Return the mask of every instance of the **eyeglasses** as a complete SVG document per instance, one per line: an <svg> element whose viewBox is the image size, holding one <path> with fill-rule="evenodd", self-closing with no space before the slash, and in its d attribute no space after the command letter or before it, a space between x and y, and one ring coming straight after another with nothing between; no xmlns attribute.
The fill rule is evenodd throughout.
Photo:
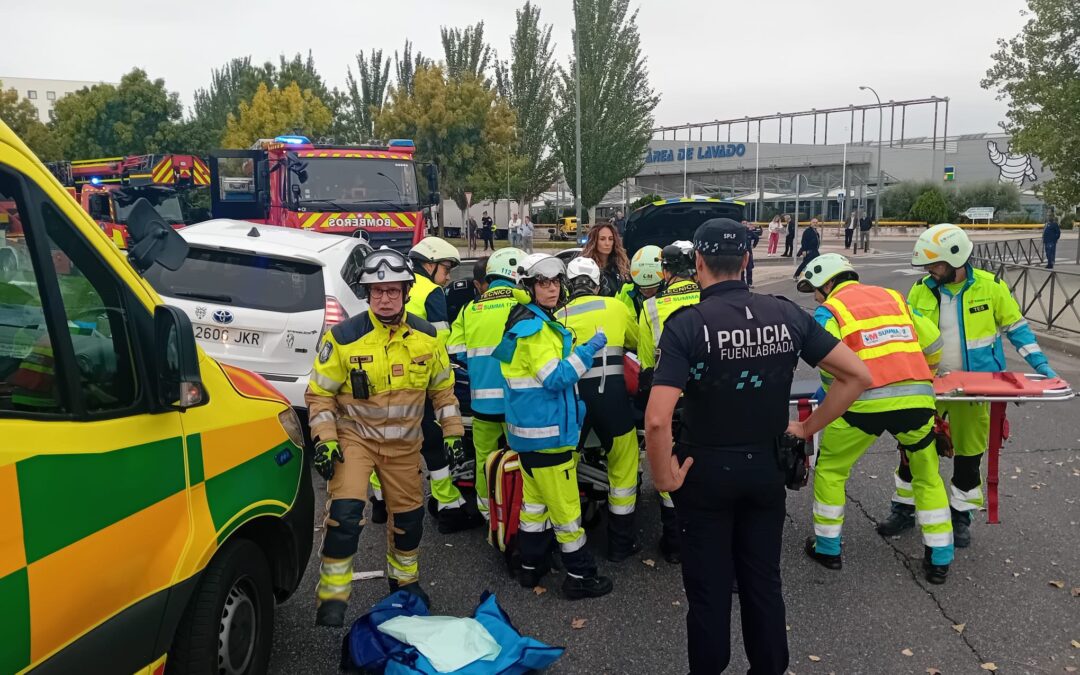
<svg viewBox="0 0 1080 675"><path fill-rule="evenodd" d="M538 278L535 283L537 287L544 288L560 285L560 280L557 278L548 279L550 278Z"/></svg>
<svg viewBox="0 0 1080 675"><path fill-rule="evenodd" d="M395 300L400 298L402 294L402 288L369 288L369 296L374 299L384 297L391 300Z"/></svg>

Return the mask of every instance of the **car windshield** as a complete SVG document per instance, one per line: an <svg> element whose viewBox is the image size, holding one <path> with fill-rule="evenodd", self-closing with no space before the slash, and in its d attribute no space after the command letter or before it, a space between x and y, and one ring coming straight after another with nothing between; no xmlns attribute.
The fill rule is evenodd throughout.
<svg viewBox="0 0 1080 675"><path fill-rule="evenodd" d="M117 190L113 193L115 199L117 223L126 224L129 215L136 201L141 198L146 198L163 219L170 224L181 224L185 222L180 200L176 191L169 188L153 187L130 187Z"/></svg>
<svg viewBox="0 0 1080 675"><path fill-rule="evenodd" d="M187 258L178 270L170 271L156 264L144 273L145 279L162 295L197 301L202 300L226 305L278 312L299 312L325 309L325 301L322 268L310 263L237 252L192 247Z"/></svg>
<svg viewBox="0 0 1080 675"><path fill-rule="evenodd" d="M295 184L300 190L299 198L301 203L316 208L325 206L325 202L331 202L347 207L371 204L383 209L418 210L417 185L413 161L386 159L325 158L309 159L293 159L289 175L290 187Z"/></svg>

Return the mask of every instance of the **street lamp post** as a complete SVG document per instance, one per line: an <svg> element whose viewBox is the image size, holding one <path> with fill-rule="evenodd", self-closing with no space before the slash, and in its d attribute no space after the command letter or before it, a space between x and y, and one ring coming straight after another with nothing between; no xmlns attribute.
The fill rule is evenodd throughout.
<svg viewBox="0 0 1080 675"><path fill-rule="evenodd" d="M881 99L877 92L872 87L866 86L859 86L859 90L868 90L872 92L877 100L879 113L879 132L877 168L878 168L878 176L875 199L875 222L879 227L882 214L883 178L882 155L883 110L881 104Z"/></svg>
<svg viewBox="0 0 1080 675"><path fill-rule="evenodd" d="M580 240L583 230L581 199L582 185L581 148L581 102L580 69L579 38L577 14L579 9L576 0L573 5L574 13L574 32L575 104L575 157L576 179L575 202L575 212L577 220L577 235Z"/></svg>

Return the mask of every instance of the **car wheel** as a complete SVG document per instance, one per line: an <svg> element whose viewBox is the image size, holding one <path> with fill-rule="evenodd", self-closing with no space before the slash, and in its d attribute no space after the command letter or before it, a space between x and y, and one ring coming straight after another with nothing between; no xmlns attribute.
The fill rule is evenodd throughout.
<svg viewBox="0 0 1080 675"><path fill-rule="evenodd" d="M221 675L243 675L265 673L268 668L273 635L274 601L270 571L262 550L251 541L240 539L226 543L210 562L182 617L167 662L167 673L186 675L217 673Z"/></svg>

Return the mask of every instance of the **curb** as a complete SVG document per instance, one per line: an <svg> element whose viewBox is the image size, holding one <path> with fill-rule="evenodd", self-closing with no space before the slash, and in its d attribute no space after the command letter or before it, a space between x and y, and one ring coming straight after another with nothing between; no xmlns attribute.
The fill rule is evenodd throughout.
<svg viewBox="0 0 1080 675"><path fill-rule="evenodd" d="M1080 356L1080 336L1074 337L1067 337L1038 330L1034 330L1038 342L1041 347L1053 349L1069 356L1075 357Z"/></svg>

